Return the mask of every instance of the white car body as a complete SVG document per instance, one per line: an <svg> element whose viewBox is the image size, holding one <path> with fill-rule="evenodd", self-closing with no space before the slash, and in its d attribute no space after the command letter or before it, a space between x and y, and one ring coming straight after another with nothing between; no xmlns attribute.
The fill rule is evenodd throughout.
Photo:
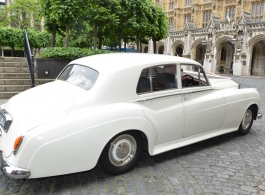
<svg viewBox="0 0 265 195"><path fill-rule="evenodd" d="M12 124L6 133L1 126L0 148L3 158L2 169L7 176L17 179L24 178L35 178L66 174L89 170L95 167L106 144L116 135L128 130L134 130L141 132L150 155L155 155L207 139L238 130L240 124L245 113L249 106L255 105L254 119L261 117L259 110L261 98L256 89L239 89L238 84L230 79L222 78L206 79L209 85L205 86L183 88L181 78L181 64L196 65L196 67L203 67L198 63L189 59L172 56L144 54L106 54L87 57L73 61L68 65L75 64L89 67L97 71L99 75L94 85L89 91L67 82L59 80L36 87L21 93L10 99L1 109L5 109L13 118ZM176 67L177 88L173 89L138 94L136 90L141 71L145 68L173 63ZM16 154L13 153L13 145L16 138L22 134L23 139Z"/></svg>

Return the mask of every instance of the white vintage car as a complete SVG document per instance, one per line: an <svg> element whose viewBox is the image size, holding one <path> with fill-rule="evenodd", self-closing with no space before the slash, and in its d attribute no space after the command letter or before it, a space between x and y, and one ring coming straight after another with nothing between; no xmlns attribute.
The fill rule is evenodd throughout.
<svg viewBox="0 0 265 195"><path fill-rule="evenodd" d="M0 118L2 162L1 169L8 177L16 179L45 177L79 172L93 169L96 165L107 174L121 174L129 171L136 165L141 157L143 150L147 150L151 156L155 155L227 133L235 131L243 135L248 133L254 120L263 116L259 113L261 97L256 89L240 89L239 85L230 79L211 75L207 76L200 64L192 60L175 56L144 54L105 54L83 58L73 61L63 70L55 81L23 92L10 99L6 104L1 106Z"/></svg>

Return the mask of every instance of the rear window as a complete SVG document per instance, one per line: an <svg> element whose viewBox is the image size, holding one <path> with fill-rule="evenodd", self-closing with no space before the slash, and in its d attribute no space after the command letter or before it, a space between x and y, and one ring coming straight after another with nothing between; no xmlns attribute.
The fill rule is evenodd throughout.
<svg viewBox="0 0 265 195"><path fill-rule="evenodd" d="M58 80L60 80L68 82L77 86L85 90L89 90L92 88L96 81L98 77L99 73L95 70L88 67L83 66L79 65L70 65L68 66L67 66L57 79Z"/></svg>

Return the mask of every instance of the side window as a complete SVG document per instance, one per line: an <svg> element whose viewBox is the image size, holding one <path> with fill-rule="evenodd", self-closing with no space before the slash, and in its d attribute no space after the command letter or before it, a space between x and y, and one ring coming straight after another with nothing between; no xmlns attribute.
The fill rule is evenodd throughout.
<svg viewBox="0 0 265 195"><path fill-rule="evenodd" d="M209 85L207 80L205 76L205 74L202 68L202 67L194 65L181 65L181 74L182 84L182 88L193 87L207 86Z"/></svg>
<svg viewBox="0 0 265 195"><path fill-rule="evenodd" d="M137 93L142 93L149 92L151 91L150 78L150 70L151 69L148 68L144 69L141 73L138 83L137 89Z"/></svg>
<svg viewBox="0 0 265 195"><path fill-rule="evenodd" d="M176 65L160 65L162 66L157 66L144 69L141 73L138 83L137 88L137 93L142 93L156 91L171 89L173 89L177 88L176 77ZM151 75L151 80L150 78Z"/></svg>
<svg viewBox="0 0 265 195"><path fill-rule="evenodd" d="M159 66L153 67L151 68L152 76L152 81L153 91L157 91L176 88L176 80L175 76L176 72L176 66L174 65L167 65L163 66Z"/></svg>

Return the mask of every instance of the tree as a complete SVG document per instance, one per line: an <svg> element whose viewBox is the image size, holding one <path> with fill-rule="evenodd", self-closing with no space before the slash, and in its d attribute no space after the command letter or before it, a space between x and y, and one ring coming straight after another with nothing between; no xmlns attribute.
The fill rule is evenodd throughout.
<svg viewBox="0 0 265 195"><path fill-rule="evenodd" d="M30 25L34 15L35 19L40 20L39 12L40 4L37 2L39 1L31 0L14 0L13 3L8 6L7 6L1 10L2 15L4 15L6 16L3 22L5 25L9 25L22 29L26 26L30 26Z"/></svg>
<svg viewBox="0 0 265 195"><path fill-rule="evenodd" d="M52 0L40 0L41 7L40 12L44 18L45 24L45 26L48 32L50 32L52 35L50 47L54 47L56 43L56 35L58 27L57 21L54 14L53 15L54 10L52 8Z"/></svg>
<svg viewBox="0 0 265 195"><path fill-rule="evenodd" d="M52 34L52 39L51 46L53 47L55 44L56 37L56 33L62 29L64 29L65 35L65 39L64 46L68 48L69 42L69 36L71 27L77 23L77 22L84 13L85 12L87 3L85 1L87 0L74 0L76 1L68 0L40 0L42 8L41 11L45 19L45 25L48 31L53 33Z"/></svg>
<svg viewBox="0 0 265 195"><path fill-rule="evenodd" d="M15 28L5 28L4 39L4 46L8 46L11 47L11 56L14 56L14 51L16 46L17 47L22 48L23 46L23 31L21 29Z"/></svg>
<svg viewBox="0 0 265 195"><path fill-rule="evenodd" d="M106 26L113 27L117 26L119 21L117 16L115 13L115 9L118 5L118 1L116 0L101 0L103 1L97 0L88 0L88 8L86 14L86 20L88 23L93 29L93 44L94 48L97 48L97 42L98 34L101 33Z"/></svg>
<svg viewBox="0 0 265 195"><path fill-rule="evenodd" d="M161 7L156 6L156 5L153 4L150 6L151 12L148 13L152 14L148 16L148 22L149 20L148 27L148 33L149 37L153 40L153 45L154 53L156 53L156 42L166 37L168 32L169 27L168 23L168 19L164 12L163 12Z"/></svg>

